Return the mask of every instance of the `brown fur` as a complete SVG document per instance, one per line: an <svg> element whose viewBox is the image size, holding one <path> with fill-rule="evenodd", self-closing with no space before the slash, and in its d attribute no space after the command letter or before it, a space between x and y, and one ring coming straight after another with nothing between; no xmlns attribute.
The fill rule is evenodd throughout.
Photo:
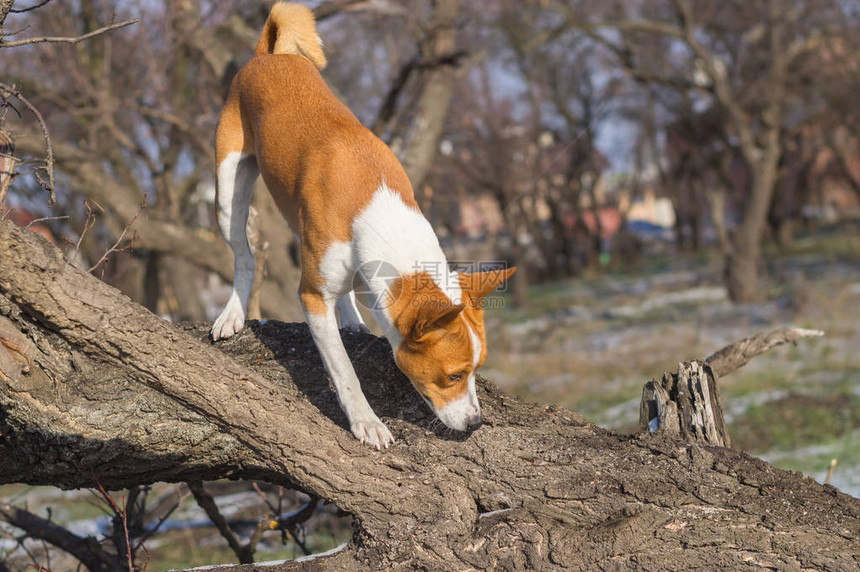
<svg viewBox="0 0 860 572"><path fill-rule="evenodd" d="M301 236L302 300L313 314L323 314L327 307L318 288L321 280L317 267L331 243L347 241L351 238L351 223L369 201L381 182L380 173L385 173L386 184L400 193L405 204L418 209L411 185L401 166L389 148L358 121L348 108L335 98L320 75L314 62L302 55L264 53L251 59L234 78L216 133L216 159L219 165L229 153L238 152L255 155L262 176L277 205L295 232ZM317 46L314 32L312 45ZM302 53L311 48L303 45Z"/></svg>
<svg viewBox="0 0 860 572"><path fill-rule="evenodd" d="M325 315L334 301L324 299L319 265L332 243L352 240L352 223L370 201L384 178L387 186L399 193L405 205L418 210L412 187L402 167L388 147L360 123L350 111L329 90L317 69L325 66L325 57L318 43L312 13L305 7L280 3L274 6L258 43L257 55L235 76L216 132L216 158L218 165L234 151L254 156L261 174L278 207L301 240L301 300L308 313ZM388 310L404 340L396 351L397 364L437 410L466 394L468 376L483 363L486 355L481 300L511 275L510 271L460 276L466 304L456 307L425 272L400 277L393 288L397 303ZM476 367L469 327L481 341L483 349ZM448 379L451 374L463 374L460 380Z"/></svg>
<svg viewBox="0 0 860 572"><path fill-rule="evenodd" d="M438 410L466 394L468 376L485 362L487 350L485 340L482 300L512 275L516 268L510 268L505 270L459 275L465 305L453 305L445 293L425 271L397 278L390 289L395 302L389 310L391 315L397 316L395 323L404 341L395 353L396 362L420 393ZM473 362L474 355L468 327L471 327L482 344L481 354L477 364ZM448 375L463 374L460 382L451 382Z"/></svg>
<svg viewBox="0 0 860 572"><path fill-rule="evenodd" d="M257 45L256 55L286 53L305 57L315 64L318 69L326 68L327 62L316 32L314 15L308 8L302 5L277 2L271 9Z"/></svg>

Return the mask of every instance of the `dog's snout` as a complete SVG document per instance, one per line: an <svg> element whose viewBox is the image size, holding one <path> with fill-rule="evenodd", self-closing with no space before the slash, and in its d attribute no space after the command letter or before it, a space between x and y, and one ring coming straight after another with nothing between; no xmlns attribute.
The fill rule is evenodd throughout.
<svg viewBox="0 0 860 572"><path fill-rule="evenodd" d="M467 430L471 432L476 430L481 427L483 422L482 417L480 413L476 413L467 419Z"/></svg>

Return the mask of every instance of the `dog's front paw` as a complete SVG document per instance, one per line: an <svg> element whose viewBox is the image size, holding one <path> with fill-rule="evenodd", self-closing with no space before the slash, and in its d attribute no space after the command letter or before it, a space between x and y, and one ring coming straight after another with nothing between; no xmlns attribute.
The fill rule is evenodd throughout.
<svg viewBox="0 0 860 572"><path fill-rule="evenodd" d="M231 297L227 305L215 322L211 331L211 336L214 342L220 339L226 339L241 331L244 326L245 314L242 308L240 301Z"/></svg>
<svg viewBox="0 0 860 572"><path fill-rule="evenodd" d="M356 438L362 442L377 448L378 450L383 447L387 448L390 444L394 443L394 439L387 427L379 419L375 418L365 420L357 421L351 424L351 429Z"/></svg>

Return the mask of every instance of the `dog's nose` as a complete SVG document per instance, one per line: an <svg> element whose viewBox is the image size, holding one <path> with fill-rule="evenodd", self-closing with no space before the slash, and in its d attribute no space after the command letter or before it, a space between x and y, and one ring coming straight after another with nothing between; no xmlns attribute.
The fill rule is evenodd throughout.
<svg viewBox="0 0 860 572"><path fill-rule="evenodd" d="M469 417L467 420L467 429L470 433L478 429L482 426L482 418L479 412L473 416Z"/></svg>

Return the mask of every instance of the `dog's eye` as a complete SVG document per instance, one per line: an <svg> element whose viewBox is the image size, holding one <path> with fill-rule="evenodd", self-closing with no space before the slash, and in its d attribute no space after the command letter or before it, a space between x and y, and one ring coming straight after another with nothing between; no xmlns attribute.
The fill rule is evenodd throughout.
<svg viewBox="0 0 860 572"><path fill-rule="evenodd" d="M461 372L454 374L448 375L448 378L449 382L455 383L460 382L463 378L465 373Z"/></svg>

